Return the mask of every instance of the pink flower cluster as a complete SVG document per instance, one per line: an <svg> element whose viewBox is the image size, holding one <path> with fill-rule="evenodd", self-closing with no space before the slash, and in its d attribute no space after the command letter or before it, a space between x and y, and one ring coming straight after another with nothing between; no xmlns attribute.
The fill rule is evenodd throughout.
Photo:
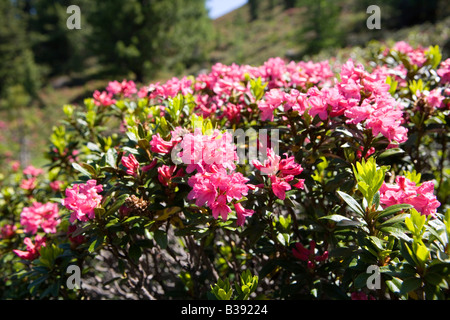
<svg viewBox="0 0 450 320"><path fill-rule="evenodd" d="M139 91L137 95L141 98L147 97L151 99L156 99L160 101L166 100L168 98L172 98L181 93L182 95L193 94L192 85L193 81L185 76L181 79L174 77L173 78L162 84L159 82L142 87Z"/></svg>
<svg viewBox="0 0 450 320"><path fill-rule="evenodd" d="M44 204L38 202L34 202L30 207L26 207L22 210L20 223L23 226L26 233L36 234L40 227L45 233L56 233L56 227L60 224L59 212L57 204L48 202Z"/></svg>
<svg viewBox="0 0 450 320"><path fill-rule="evenodd" d="M329 65L328 61L316 63L310 61L297 63L292 61L287 64L282 58L271 58L259 67L254 67L246 65L238 65L234 64L227 66L219 63L213 66L210 74L202 74L197 77L194 87L197 94L196 99L197 107L205 117L218 113L219 120L224 117L233 122L239 122L241 110L248 109L247 103L245 97L250 100L250 103L255 103L254 98L251 92L251 86L250 82L245 83L247 77L254 79L261 78L262 83L267 83L268 89L306 89L309 85L323 86L327 84L331 81L333 74Z"/></svg>
<svg viewBox="0 0 450 320"><path fill-rule="evenodd" d="M284 200L286 196L286 191L291 190L291 185L289 182L293 181L296 176L302 173L303 169L300 164L295 163L295 157L289 157L285 154L286 158L282 160L280 156L276 155L273 149L269 148L267 150L267 158L262 165L259 160L253 160L252 162L253 166L259 170L264 174L269 176L273 193L280 199ZM292 186L302 189L304 188L304 179L300 179Z"/></svg>
<svg viewBox="0 0 450 320"><path fill-rule="evenodd" d="M39 251L42 247L46 245L46 238L36 234L35 238L35 242L33 243L31 239L27 236L24 240L24 242L26 246L26 251L18 250L13 250L14 253L22 259L31 261L39 257L40 255Z"/></svg>
<svg viewBox="0 0 450 320"><path fill-rule="evenodd" d="M315 251L316 244L314 240L310 241L309 249L307 249L300 243L296 243L294 248L292 250L293 255L297 258L303 261L307 261L307 267L311 270L315 268L317 262L325 261L328 257L328 251L326 251L321 255L317 255Z"/></svg>
<svg viewBox="0 0 450 320"><path fill-rule="evenodd" d="M124 97L129 97L137 92L137 89L135 84L132 80L128 81L124 79L122 82L114 81L109 82L108 86L106 87L106 91L111 94L114 95L121 95Z"/></svg>
<svg viewBox="0 0 450 320"><path fill-rule="evenodd" d="M76 220L83 221L87 221L94 218L95 214L94 209L100 206L102 196L97 193L104 191L102 185L97 185L97 180L89 180L84 184L76 184L71 188L67 188L65 191L66 198L63 200L62 204L68 209L72 212L69 220L72 224Z"/></svg>
<svg viewBox="0 0 450 320"><path fill-rule="evenodd" d="M444 84L450 83L450 58L448 58L440 64L439 68L437 69L437 73L441 79L440 80L441 83Z"/></svg>
<svg viewBox="0 0 450 320"><path fill-rule="evenodd" d="M239 201L248 194L249 187L246 183L250 180L237 171L228 174L225 168L218 169L214 166L210 172L202 171L189 178L188 183L192 188L191 192L188 195L188 200L195 200L196 206L203 206L207 205L212 211L212 215L216 220L220 215L224 221L228 219L228 214L232 211L229 205L233 200ZM245 221L245 217L253 215L254 211L245 209L240 203L234 203L234 207L237 215L237 225L242 226Z"/></svg>
<svg viewBox="0 0 450 320"><path fill-rule="evenodd" d="M165 165L157 168L158 174L158 178L159 182L165 186L169 186L170 183L171 185L171 180L176 177L182 177L184 176L184 172L182 168L178 169L178 171L176 171L177 167L176 165L169 166Z"/></svg>
<svg viewBox="0 0 450 320"><path fill-rule="evenodd" d="M387 138L391 143L401 143L407 141L407 129L402 126L403 118L402 108L389 93L390 86L384 81L387 79L371 75L360 65L356 65L350 60L341 67L340 80L335 86L322 88L312 87L304 93L294 89L289 92L281 89L271 89L265 95L264 100L258 101L258 106L261 112L261 120L274 120L274 110L282 106L285 112L296 111L301 115L306 112L312 117L318 116L323 121L340 121L339 116L344 115L346 124L361 124L365 127L372 130L374 136L381 134Z"/></svg>
<svg viewBox="0 0 450 320"><path fill-rule="evenodd" d="M418 186L407 178L402 176L397 176L395 180L395 184L391 184L383 183L380 189L380 202L385 208L397 204L410 204L419 212L423 215L430 215L434 217L440 204L435 195L434 194L434 183L430 181L425 182Z"/></svg>
<svg viewBox="0 0 450 320"><path fill-rule="evenodd" d="M183 163L187 165L186 172L191 173L196 170L202 173L206 171L211 172L214 165L218 169L223 168L232 170L236 169L235 162L239 160L236 151L236 146L233 142L233 136L228 132L222 133L217 129L209 134L203 134L201 129L197 128L193 133L189 133L184 135L180 143L181 151L179 155Z"/></svg>
<svg viewBox="0 0 450 320"><path fill-rule="evenodd" d="M121 160L122 164L125 166L127 175L136 176L138 172L140 166L139 163L133 154L129 154L128 156L123 156Z"/></svg>
<svg viewBox="0 0 450 320"><path fill-rule="evenodd" d="M405 55L409 58L410 63L419 67L423 66L427 60L427 58L425 54L425 49L420 46L415 49L405 41L400 41L396 43L395 43L391 50L393 50Z"/></svg>
<svg viewBox="0 0 450 320"><path fill-rule="evenodd" d="M3 225L0 229L0 239L7 239L11 238L15 235L17 228L15 225L9 224L5 224L7 225Z"/></svg>
<svg viewBox="0 0 450 320"><path fill-rule="evenodd" d="M93 94L94 102L97 106L109 106L114 104L117 102L114 98L113 100L113 94L109 92L103 91L101 92L97 90L95 90Z"/></svg>
<svg viewBox="0 0 450 320"><path fill-rule="evenodd" d="M129 97L136 93L137 89L135 84L132 80L128 81L124 79L122 82L114 81L109 82L108 86L106 87L106 91L102 91L96 90L93 95L94 103L98 106L109 106L115 104L117 101L113 98L115 94L116 95L120 95L124 97Z"/></svg>

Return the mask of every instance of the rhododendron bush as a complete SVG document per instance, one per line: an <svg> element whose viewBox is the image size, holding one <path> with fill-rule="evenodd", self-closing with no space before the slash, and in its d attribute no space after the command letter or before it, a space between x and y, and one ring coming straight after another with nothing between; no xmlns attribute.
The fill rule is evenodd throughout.
<svg viewBox="0 0 450 320"><path fill-rule="evenodd" d="M449 158L450 60L442 60L438 47L415 48L402 41L390 48L380 45L368 61L287 62L279 58L270 59L260 66L215 64L207 73L141 86L129 80L113 81L103 90L96 91L82 106L64 105L64 122L54 128L47 154L49 161L45 168L19 168L15 162L1 183L0 213L1 291L2 298L126 299L449 299L450 179ZM71 264L80 268L81 286L68 286L68 268Z"/></svg>

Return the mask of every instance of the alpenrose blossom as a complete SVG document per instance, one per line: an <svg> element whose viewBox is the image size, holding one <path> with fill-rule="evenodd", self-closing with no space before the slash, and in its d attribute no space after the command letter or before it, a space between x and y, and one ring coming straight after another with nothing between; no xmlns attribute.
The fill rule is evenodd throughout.
<svg viewBox="0 0 450 320"><path fill-rule="evenodd" d="M16 233L17 228L15 225L9 224L5 224L7 225L3 225L0 229L0 239L9 239L13 237Z"/></svg>
<svg viewBox="0 0 450 320"><path fill-rule="evenodd" d="M33 243L31 239L32 238L27 237L24 239L24 243L26 246L26 251L18 250L16 249L12 251L16 254L16 255L22 259L31 261L34 260L40 256L39 250L44 246L46 245L46 238L36 234L35 238L35 242Z"/></svg>
<svg viewBox="0 0 450 320"><path fill-rule="evenodd" d="M117 102L114 98L113 100L113 94L105 91L99 92L101 91L95 90L93 94L94 102L97 106L109 106L114 104Z"/></svg>
<svg viewBox="0 0 450 320"><path fill-rule="evenodd" d="M72 224L76 219L83 222L94 218L95 214L94 209L99 207L102 199L102 195L97 194L103 191L103 185L98 185L96 180L91 179L84 184L76 184L71 188L67 188L65 191L66 198L62 200L62 204L69 210L71 211L71 215L69 220Z"/></svg>
<svg viewBox="0 0 450 320"><path fill-rule="evenodd" d="M328 251L326 251L321 255L317 255L315 251L316 244L315 241L311 240L310 242L309 249L307 249L300 243L295 243L295 245L293 249L292 250L293 255L297 258L303 261L307 262L307 267L310 269L314 269L317 261L318 262L325 261L328 257Z"/></svg>
<svg viewBox="0 0 450 320"><path fill-rule="evenodd" d="M441 79L440 80L441 83L444 84L450 83L450 58L448 58L440 64L439 68L437 69L437 73Z"/></svg>
<svg viewBox="0 0 450 320"><path fill-rule="evenodd" d="M120 94L124 96L125 97L129 97L133 95L133 94L137 92L137 89L135 84L132 80L128 81L124 79L122 82L114 81L109 82L108 86L106 87L106 91L114 95Z"/></svg>
<svg viewBox="0 0 450 320"><path fill-rule="evenodd" d="M21 181L20 188L31 191L35 189L37 186L37 178L35 177L31 177L33 178L25 179L24 179Z"/></svg>
<svg viewBox="0 0 450 320"><path fill-rule="evenodd" d="M397 176L395 180L395 184L383 183L380 189L380 202L384 208L397 204L410 204L419 212L423 215L435 217L438 208L441 205L434 194L434 183L431 181L426 181L418 186L407 178L403 176Z"/></svg>
<svg viewBox="0 0 450 320"><path fill-rule="evenodd" d="M169 184L172 184L171 180L176 177L182 177L184 176L184 172L182 168L181 168L175 173L177 166L175 165L170 166L164 165L157 169L158 173L158 178L159 182L165 186L169 186Z"/></svg>
<svg viewBox="0 0 450 320"><path fill-rule="evenodd" d="M22 209L20 223L24 228L24 232L32 234L36 234L40 227L45 233L56 233L56 228L59 224L61 220L60 221L58 206L56 203L51 203L49 202L44 204L39 202L34 202L30 207L26 207Z"/></svg>
<svg viewBox="0 0 450 320"><path fill-rule="evenodd" d="M45 172L41 169L33 167L35 166L29 165L23 170L23 174L25 175L29 175L30 176L35 177L44 173Z"/></svg>
<svg viewBox="0 0 450 320"><path fill-rule="evenodd" d="M297 164L294 157L290 157L285 153L285 159L281 159L281 157L275 154L274 150L271 148L267 148L267 158L262 165L259 160L253 160L252 163L255 168L261 171L264 175L268 175L270 179L272 191L279 199L284 200L286 196L286 191L291 190L291 185L289 182L293 180L298 175L302 173L303 169L300 164ZM302 189L304 188L304 179L300 179L292 186Z"/></svg>
<svg viewBox="0 0 450 320"><path fill-rule="evenodd" d="M57 180L53 181L52 180L49 184L49 185L53 191L57 192L61 190L61 188L64 183L64 182Z"/></svg>
<svg viewBox="0 0 450 320"><path fill-rule="evenodd" d="M248 194L250 186L246 184L249 180L238 172L233 172L229 174L225 168L218 168L214 165L209 172L199 172L189 178L188 183L192 188L187 197L188 200L195 200L195 204L201 207L205 205L211 209L213 217L218 220L219 215L225 222L228 218L228 215L232 210L230 206L233 200L239 201ZM240 227L245 221L245 217L253 215L253 211L244 209L241 204L235 204L235 208L238 219L237 223Z"/></svg>
<svg viewBox="0 0 450 320"><path fill-rule="evenodd" d="M236 169L235 162L239 160L236 151L236 146L233 142L233 136L228 132L221 132L217 129L209 134L203 134L202 129L198 128L193 133L189 133L184 135L180 145L182 151L178 153L183 163L187 165L186 172L191 173L196 170L199 172L211 171L212 166L232 170Z"/></svg>
<svg viewBox="0 0 450 320"><path fill-rule="evenodd" d="M136 176L138 172L140 165L139 163L133 154L129 154L128 156L123 156L121 160L121 163L125 166L127 175Z"/></svg>

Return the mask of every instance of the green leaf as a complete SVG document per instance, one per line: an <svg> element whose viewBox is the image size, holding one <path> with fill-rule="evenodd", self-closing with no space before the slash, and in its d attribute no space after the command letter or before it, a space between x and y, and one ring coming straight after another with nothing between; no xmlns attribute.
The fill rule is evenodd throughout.
<svg viewBox="0 0 450 320"><path fill-rule="evenodd" d="M156 230L154 233L154 238L157 243L162 249L166 249L168 244L168 241L167 234L165 231L161 230Z"/></svg>
<svg viewBox="0 0 450 320"><path fill-rule="evenodd" d="M412 291L414 291L421 287L422 283L421 279L417 278L408 278L404 280L401 285L400 292L402 294L406 294Z"/></svg>
<svg viewBox="0 0 450 320"><path fill-rule="evenodd" d="M382 211L377 215L377 219L396 213L403 210L407 210L413 207L412 205L408 204L397 204L388 207Z"/></svg>
<svg viewBox="0 0 450 320"><path fill-rule="evenodd" d="M79 172L86 176L91 177L91 173L87 170L77 163L73 162L72 165L73 168Z"/></svg>
<svg viewBox="0 0 450 320"><path fill-rule="evenodd" d="M382 223L379 227L380 228L384 228L382 227L393 225L404 221L406 217L410 216L407 214L401 214L396 216Z"/></svg>
<svg viewBox="0 0 450 320"><path fill-rule="evenodd" d="M361 222L355 221L348 218L344 216L336 214L332 214L334 215L323 216L325 217L321 217L318 219L324 219L331 220L337 223L338 226L356 226L361 225Z"/></svg>
<svg viewBox="0 0 450 320"><path fill-rule="evenodd" d="M364 211L361 206L360 206L356 200L346 193L339 191L336 192L341 196L341 197L354 212L359 214L363 216L365 215Z"/></svg>
<svg viewBox="0 0 450 320"><path fill-rule="evenodd" d="M131 244L129 250L129 255L132 260L137 264L142 253L141 247L135 244Z"/></svg>

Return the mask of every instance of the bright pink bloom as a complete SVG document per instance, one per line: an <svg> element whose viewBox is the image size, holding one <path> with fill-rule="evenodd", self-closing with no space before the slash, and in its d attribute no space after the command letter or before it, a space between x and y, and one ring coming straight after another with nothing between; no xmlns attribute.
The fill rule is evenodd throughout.
<svg viewBox="0 0 450 320"><path fill-rule="evenodd" d="M441 79L440 80L441 83L443 84L450 83L450 58L448 58L440 64L439 68L437 69L437 73Z"/></svg>
<svg viewBox="0 0 450 320"><path fill-rule="evenodd" d="M236 146L233 142L233 136L228 132L221 133L219 130L215 130L210 134L203 134L201 129L196 129L194 133L189 133L184 135L180 145L182 151L179 154L183 163L187 165L186 173L191 173L196 170L199 172L210 171L212 166L214 166L219 169L222 168L233 170L236 168L235 163L238 159L236 151Z"/></svg>
<svg viewBox="0 0 450 320"><path fill-rule="evenodd" d="M75 236L73 235L78 229L79 228L75 225L69 225L67 233L69 241L74 245L76 246L81 244L85 242L86 240L86 239L83 235L79 234Z"/></svg>
<svg viewBox="0 0 450 320"><path fill-rule="evenodd" d="M23 179L21 182L20 188L24 189L25 190L34 190L37 186L36 177L34 177L27 179Z"/></svg>
<svg viewBox="0 0 450 320"><path fill-rule="evenodd" d="M285 153L285 159L281 159L281 157L275 154L273 148L267 148L267 158L262 165L259 160L253 160L252 162L253 166L264 174L269 176L271 183L272 190L279 199L284 200L286 191L291 190L291 185L289 182L294 180L294 177L302 173L303 169L300 164L296 163L294 157L290 157ZM302 189L304 188L304 179L301 179L296 183L292 186Z"/></svg>
<svg viewBox="0 0 450 320"><path fill-rule="evenodd" d="M383 183L380 189L380 202L385 208L397 204L410 204L419 212L423 215L430 215L434 217L440 204L435 195L434 194L434 183L431 181L423 182L420 186L416 186L416 184L405 177L401 176L397 176L395 180L395 184L389 184Z"/></svg>
<svg viewBox="0 0 450 320"><path fill-rule="evenodd" d="M246 209L243 207L241 203L235 203L234 206L237 216L237 224L238 226L242 226L244 224L246 217L249 217L253 215L254 214L254 210Z"/></svg>
<svg viewBox="0 0 450 320"><path fill-rule="evenodd" d="M376 299L372 296L367 296L367 294L361 291L362 292L352 292L351 295L351 300L374 300Z"/></svg>
<svg viewBox="0 0 450 320"><path fill-rule="evenodd" d="M60 191L61 189L62 184L63 186L63 182L58 180L56 180L49 183L49 184L52 190L56 192Z"/></svg>
<svg viewBox="0 0 450 320"><path fill-rule="evenodd" d="M167 141L163 139L162 138L158 132L157 134L152 136L152 140L150 141L151 151L155 153L168 154L171 150L173 146L174 145L172 141Z"/></svg>
<svg viewBox="0 0 450 320"><path fill-rule="evenodd" d="M20 166L20 162L18 161L13 161L11 164L11 169L15 172L17 172L19 170Z"/></svg>
<svg viewBox="0 0 450 320"><path fill-rule="evenodd" d="M138 172L140 166L139 163L133 154L129 154L129 156L123 156L121 160L122 164L126 167L126 173L129 175L136 176Z"/></svg>
<svg viewBox="0 0 450 320"><path fill-rule="evenodd" d="M45 246L46 238L36 234L35 239L35 243L33 243L31 239L27 237L23 240L26 246L26 251L17 250L13 250L14 253L22 259L31 261L34 260L40 256L39 251L41 247Z"/></svg>
<svg viewBox="0 0 450 320"><path fill-rule="evenodd" d="M23 174L25 175L29 175L33 177L35 177L44 173L45 172L41 169L36 168L31 165L29 166L28 166L23 170Z"/></svg>
<svg viewBox="0 0 450 320"><path fill-rule="evenodd" d="M309 269L314 269L317 261L318 262L325 261L328 257L328 251L326 251L321 255L317 255L315 251L316 244L315 241L311 240L310 242L309 249L307 249L300 243L296 243L294 248L292 250L293 255L297 258L303 261L307 262L307 265Z"/></svg>
<svg viewBox="0 0 450 320"><path fill-rule="evenodd" d="M125 97L128 97L137 92L136 86L134 82L130 80L131 81L126 81L125 78L122 82L114 81L109 82L109 83L106 89L109 93L113 95L117 94L121 94Z"/></svg>
<svg viewBox="0 0 450 320"><path fill-rule="evenodd" d="M207 205L212 211L213 216L216 220L220 215L223 220L227 220L228 213L231 212L230 203L234 200L238 201L248 194L249 186L247 185L248 179L244 177L241 173L235 172L228 174L225 168L217 169L212 172L200 172L189 178L188 183L192 188L192 189L188 195L188 200L195 200L195 204L198 206L203 206ZM244 210L241 205L235 206L236 211L238 218L237 224L240 225L244 224L245 217L253 214L252 210Z"/></svg>
<svg viewBox="0 0 450 320"><path fill-rule="evenodd" d="M65 191L66 198L63 201L63 205L72 212L70 219L71 224L77 219L81 221L87 221L94 218L95 214L94 209L100 206L102 196L97 193L104 191L102 185L97 185L96 180L89 180L84 184L76 184L71 188L67 188Z"/></svg>
<svg viewBox="0 0 450 320"><path fill-rule="evenodd" d="M15 235L17 228L15 225L7 224L0 228L0 239L7 239L11 238Z"/></svg>
<svg viewBox="0 0 450 320"><path fill-rule="evenodd" d="M40 227L45 233L56 233L56 228L60 222L58 207L56 203L47 203L43 204L38 202L34 202L31 207L26 207L22 210L20 223L23 226L26 233L36 234Z"/></svg>
<svg viewBox="0 0 450 320"><path fill-rule="evenodd" d="M142 171L145 172L146 172L154 168L157 164L157 159L154 159L150 164L143 167L142 166Z"/></svg>
<svg viewBox="0 0 450 320"><path fill-rule="evenodd" d="M435 89L431 91L430 91L429 95L426 98L428 105L434 109L435 108L441 108L443 105L443 101L445 98L441 93L441 89Z"/></svg>
<svg viewBox="0 0 450 320"><path fill-rule="evenodd" d="M158 180L165 186L169 186L169 183L170 185L172 179L176 177L180 177L184 176L184 173L182 168L181 168L177 171L175 175L174 174L175 170L178 169L176 165L171 166L163 165L157 169L158 173Z"/></svg>
<svg viewBox="0 0 450 320"><path fill-rule="evenodd" d="M112 98L113 96L113 94L105 91L99 92L101 91L95 90L93 95L94 101L94 103L98 106L102 105L103 106L109 106L116 103L116 100Z"/></svg>

